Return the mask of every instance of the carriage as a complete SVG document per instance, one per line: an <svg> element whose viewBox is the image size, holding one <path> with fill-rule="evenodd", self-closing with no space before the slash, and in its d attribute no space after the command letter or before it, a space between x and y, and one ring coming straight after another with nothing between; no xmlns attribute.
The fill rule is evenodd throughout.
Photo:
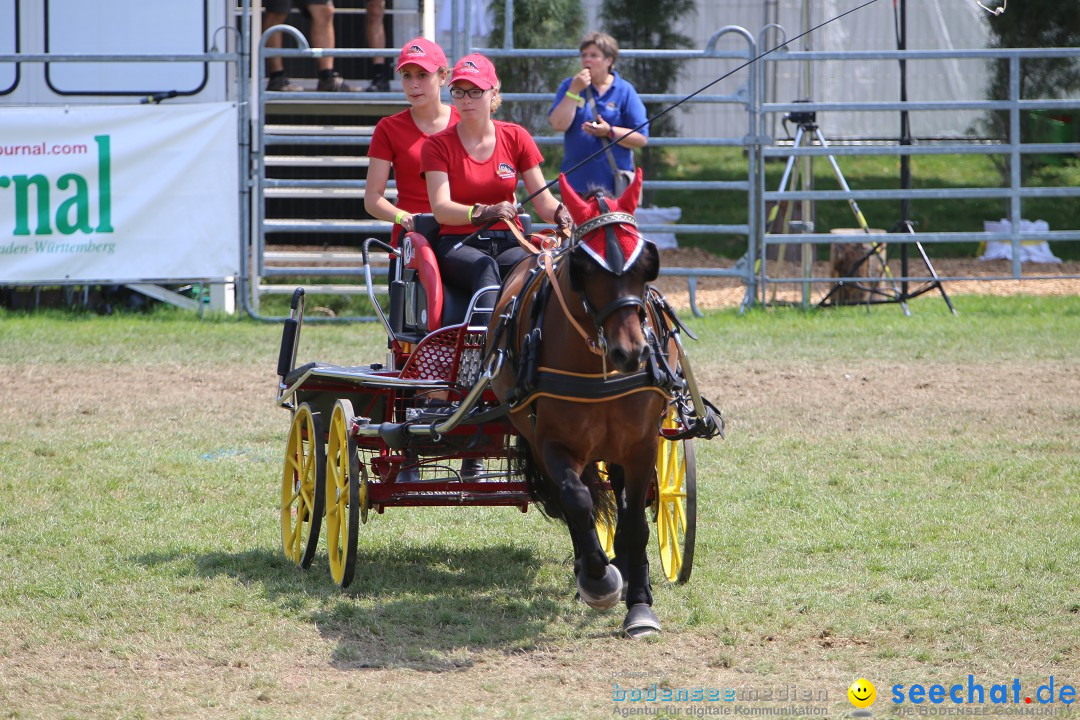
<svg viewBox="0 0 1080 720"><path fill-rule="evenodd" d="M389 508L417 506L506 506L525 512L537 501L536 489L524 476L523 457L528 451L512 413L530 401L519 397L518 407L497 392L493 381L522 371L493 349L491 333L505 334L499 322L511 312L494 301L498 287L464 298L442 282L431 246L437 227L430 216L418 216L417 231L404 235L398 249L371 237L362 245L367 292L387 333L388 349L385 361L356 366L338 366L315 362L296 365L304 311L304 291L296 289L283 331L279 357L277 403L292 412L281 485L281 532L285 555L303 569L312 565L323 526L332 579L344 588L354 580L360 525ZM647 495L664 575L670 582L686 582L693 568L696 521L696 468L693 438L718 434L722 426L717 412L697 393L679 338L681 326L658 292L650 288L651 304L665 314L661 321L666 337L653 340L657 349L675 348L670 357L651 366L670 365L661 420L655 423L657 447ZM604 465L603 458L589 458L587 471L610 503L599 497L590 519L603 552L611 559L618 544L616 514L600 512L599 505L618 508L622 484L609 481L616 468ZM375 294L370 260L375 252L390 255L389 304L385 313ZM550 246L550 236L542 237L549 245L536 254L557 267L566 250ZM594 380L607 385L618 374L612 371Z"/></svg>

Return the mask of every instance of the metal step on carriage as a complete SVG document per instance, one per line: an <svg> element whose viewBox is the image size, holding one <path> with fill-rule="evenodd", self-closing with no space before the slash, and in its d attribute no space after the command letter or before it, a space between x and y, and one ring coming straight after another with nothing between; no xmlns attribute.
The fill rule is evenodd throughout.
<svg viewBox="0 0 1080 720"><path fill-rule="evenodd" d="M515 431L489 385L492 369L483 367L493 288L467 299L442 283L430 244L438 227L430 216L418 216L418 232L406 235L399 250L371 237L364 243L362 258L369 297L386 330L389 349L386 362L342 367L315 362L296 365L304 308L304 289L294 291L290 316L284 325L278 364L277 403L292 413L281 482L281 529L284 554L303 569L312 565L324 525L331 576L343 589L352 583L358 551L359 529L373 510L381 515L388 508L418 506L507 506L526 512L532 502L525 480L515 475ZM687 436L674 402L658 429L660 441L649 499L663 573L670 582L684 582L690 578L694 556L697 502L694 439ZM372 251L390 254L390 302L385 314L375 294L370 258ZM600 519L596 525L602 547L612 556L615 530Z"/></svg>

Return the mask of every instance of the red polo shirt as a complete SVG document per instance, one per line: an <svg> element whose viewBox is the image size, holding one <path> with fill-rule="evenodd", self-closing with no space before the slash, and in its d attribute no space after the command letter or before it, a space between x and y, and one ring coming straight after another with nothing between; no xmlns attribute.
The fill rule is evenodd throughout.
<svg viewBox="0 0 1080 720"><path fill-rule="evenodd" d="M421 172L431 171L446 172L449 178L451 199L457 203L470 206L476 203L488 205L505 201L516 202L515 192L519 176L522 172L540 164L544 159L531 136L521 125L494 120L496 135L495 148L490 158L480 163L467 153L458 136L456 127L448 127L445 131L432 135L424 145L421 152ZM481 228L476 225L441 225L440 235L467 235ZM499 221L491 229L507 229L506 222Z"/></svg>
<svg viewBox="0 0 1080 720"><path fill-rule="evenodd" d="M378 120L370 142L368 156L388 161L392 164L398 195L396 206L412 214L431 212L426 184L421 174L421 148L429 136L418 128L408 110ZM461 118L456 108L451 106L451 113L448 128L452 128ZM395 244L401 230L400 226L394 225L393 236Z"/></svg>

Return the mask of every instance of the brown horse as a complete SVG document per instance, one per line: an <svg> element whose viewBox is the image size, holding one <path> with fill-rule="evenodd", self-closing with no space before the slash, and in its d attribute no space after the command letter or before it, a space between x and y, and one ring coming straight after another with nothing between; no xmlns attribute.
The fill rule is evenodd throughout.
<svg viewBox="0 0 1080 720"><path fill-rule="evenodd" d="M510 417L521 438L520 470L525 474L533 494L551 516L564 518L569 528L575 556L574 568L580 597L593 608L608 609L616 605L623 589L628 610L623 626L627 635L636 636L659 631L659 622L653 610L646 548L649 532L645 511L647 496L655 476L659 425L669 405L669 394L656 379L654 354L658 353L656 314L648 303L648 283L658 277L659 257L656 247L639 236L633 216L641 186L641 173L616 201L599 195L584 201L560 175L562 197L577 225L573 244L534 263L520 263L503 285L490 328L491 352L502 357L503 367L492 382L499 401L511 405ZM596 517L616 521L615 558L610 562L597 537ZM605 462L612 494L602 480L596 463Z"/></svg>

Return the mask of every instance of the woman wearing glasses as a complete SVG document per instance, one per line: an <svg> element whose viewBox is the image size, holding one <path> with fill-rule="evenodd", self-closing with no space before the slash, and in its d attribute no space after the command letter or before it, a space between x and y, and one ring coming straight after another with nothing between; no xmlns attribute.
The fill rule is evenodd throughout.
<svg viewBox="0 0 1080 720"><path fill-rule="evenodd" d="M464 56L454 67L450 81L450 93L461 118L460 123L430 137L421 149L422 166L432 210L440 226L440 236L434 247L445 282L474 294L481 288L499 284L513 266L527 255L509 229L511 223L520 230L515 195L519 175L530 195L546 185L540 167L543 157L528 131L514 123L493 120L492 115L502 102L495 66L480 53ZM532 200L538 217L568 230L572 224L569 212L546 188Z"/></svg>
<svg viewBox="0 0 1080 720"><path fill-rule="evenodd" d="M440 97L440 89L446 83L449 71L445 53L439 45L420 36L405 44L400 53L396 69L400 76L402 87L411 108L378 121L368 149L369 163L364 199L365 209L372 217L394 223L391 242L396 246L400 233L414 230L413 215L431 211L426 186L420 172L421 147L428 137L451 126L460 119L456 108L443 104ZM393 203L384 195L392 166L397 185L397 203Z"/></svg>

